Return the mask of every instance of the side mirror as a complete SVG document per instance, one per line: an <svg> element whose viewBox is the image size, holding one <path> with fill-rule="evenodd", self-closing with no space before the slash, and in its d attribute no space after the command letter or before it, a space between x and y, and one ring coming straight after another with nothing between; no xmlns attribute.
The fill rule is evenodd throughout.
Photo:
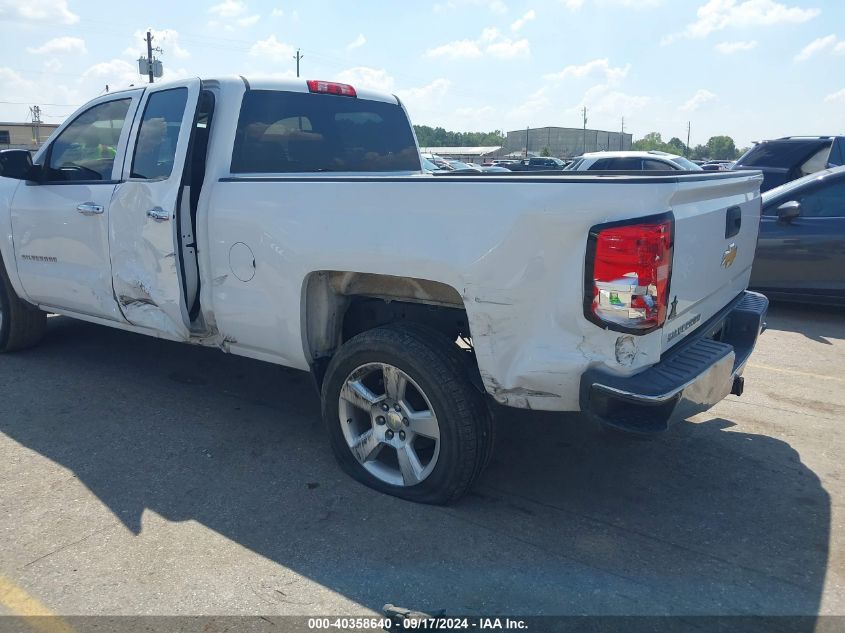
<svg viewBox="0 0 845 633"><path fill-rule="evenodd" d="M27 180L33 167L33 165L31 153L27 150L21 149L11 149L0 152L0 176L10 178L21 180Z"/></svg>
<svg viewBox="0 0 845 633"><path fill-rule="evenodd" d="M792 200L784 203L778 206L777 209L778 222L785 223L789 223L796 218L800 216L801 212L801 206L800 202Z"/></svg>

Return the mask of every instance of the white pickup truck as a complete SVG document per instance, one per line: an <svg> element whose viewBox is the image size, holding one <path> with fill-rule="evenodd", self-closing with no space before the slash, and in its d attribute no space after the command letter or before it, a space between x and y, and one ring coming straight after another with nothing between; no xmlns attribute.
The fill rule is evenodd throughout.
<svg viewBox="0 0 845 633"><path fill-rule="evenodd" d="M103 95L76 111L33 158L23 152L4 152L0 182L0 351L15 351L38 343L50 312L134 332L199 345L312 372L321 393L323 415L333 449L344 471L373 488L419 502L449 503L467 491L489 460L493 441L490 400L515 408L579 412L615 429L648 436L743 389L741 372L764 326L767 299L746 291L758 233L761 176L754 172L544 173L432 175L422 171L414 133L402 104L393 96L322 81L253 81L225 78L151 85Z"/></svg>

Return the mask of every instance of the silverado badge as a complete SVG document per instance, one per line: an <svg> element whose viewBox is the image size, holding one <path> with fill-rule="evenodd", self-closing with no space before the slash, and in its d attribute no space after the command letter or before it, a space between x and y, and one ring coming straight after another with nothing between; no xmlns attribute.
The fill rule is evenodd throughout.
<svg viewBox="0 0 845 633"><path fill-rule="evenodd" d="M728 249L723 253L721 262L721 266L725 268L729 268L734 262L736 258L737 254L737 247L735 243L731 243Z"/></svg>

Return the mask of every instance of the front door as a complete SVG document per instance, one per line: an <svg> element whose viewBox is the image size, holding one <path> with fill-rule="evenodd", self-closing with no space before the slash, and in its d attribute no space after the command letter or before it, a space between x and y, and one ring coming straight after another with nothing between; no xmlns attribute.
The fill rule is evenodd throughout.
<svg viewBox="0 0 845 633"><path fill-rule="evenodd" d="M113 293L109 256L109 220L113 193L119 180L132 117L140 99L141 89L101 98L67 123L38 159L42 167L42 177L39 183L22 183L17 188L11 207L12 231L16 264L22 286L29 300L37 304L113 320L123 320Z"/></svg>
<svg viewBox="0 0 845 633"><path fill-rule="evenodd" d="M111 240L111 260L114 291L125 318L134 325L153 329L179 339L190 337L190 321L185 301L179 207L183 204L185 164L201 86L200 79L190 79L161 88L148 88L140 105L141 116L136 118L130 137L130 147L134 148L124 166L124 181L116 189L110 216Z"/></svg>
<svg viewBox="0 0 845 633"><path fill-rule="evenodd" d="M760 225L760 233L751 284L760 290L793 294L819 295L845 298L845 175L829 177L819 184L800 193L787 193L767 205ZM777 206L791 200L801 203L801 215L788 223L778 222Z"/></svg>

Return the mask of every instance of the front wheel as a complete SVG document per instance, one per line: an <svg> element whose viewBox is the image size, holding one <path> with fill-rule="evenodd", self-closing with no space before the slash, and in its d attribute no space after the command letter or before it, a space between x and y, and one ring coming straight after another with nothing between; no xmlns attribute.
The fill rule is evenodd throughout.
<svg viewBox="0 0 845 633"><path fill-rule="evenodd" d="M42 338L46 329L46 313L25 302L18 298L7 276L2 260L0 260L0 352L11 352L27 348L36 345Z"/></svg>
<svg viewBox="0 0 845 633"><path fill-rule="evenodd" d="M471 383L465 353L436 330L410 324L397 324L377 328L355 336L342 346L329 365L322 388L322 407L333 450L342 468L355 479L379 491L417 502L443 504L457 500L471 487L488 460L492 445L492 421L482 395Z"/></svg>

